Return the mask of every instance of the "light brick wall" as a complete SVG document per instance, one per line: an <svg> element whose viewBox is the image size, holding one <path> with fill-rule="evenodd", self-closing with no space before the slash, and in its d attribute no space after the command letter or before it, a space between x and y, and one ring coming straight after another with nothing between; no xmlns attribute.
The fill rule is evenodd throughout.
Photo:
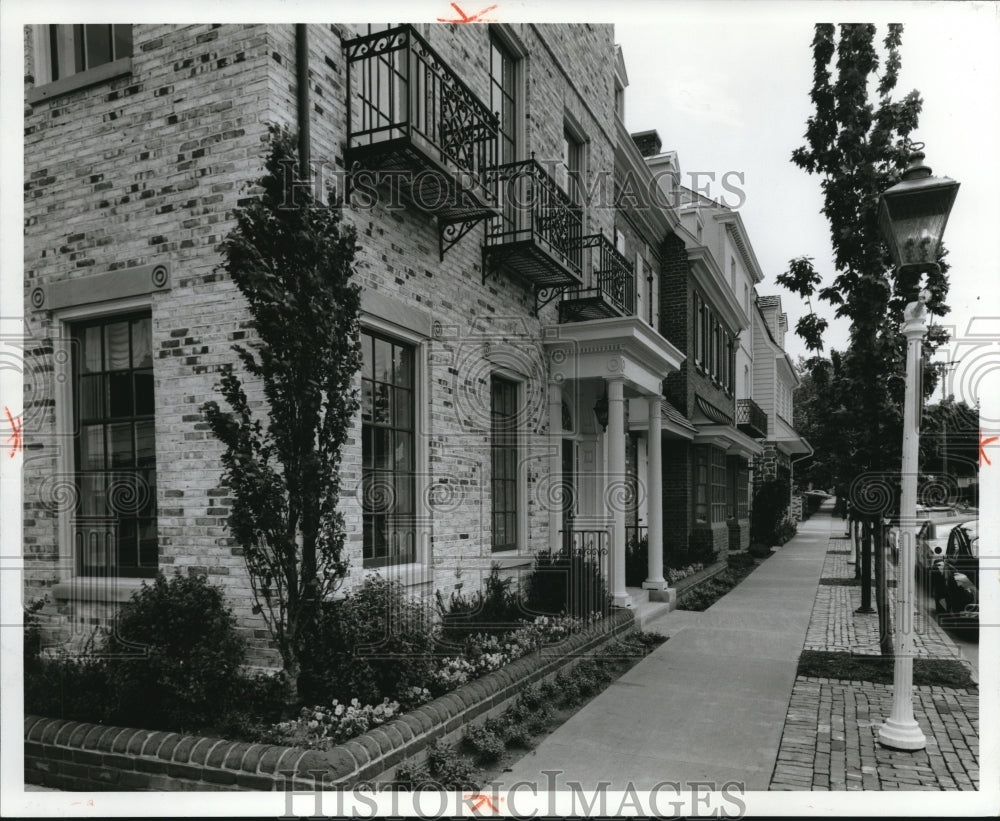
<svg viewBox="0 0 1000 821"><path fill-rule="evenodd" d="M28 107L25 118L25 268L26 324L39 364L31 408L26 407L25 513L26 597L34 599L58 580L58 504L43 481L57 471L57 451L72 444L56 435L54 355L58 325L51 311L31 309L32 290L94 273L164 262L171 268L171 289L152 294L160 567L205 573L223 587L244 629L263 640L263 623L252 614L242 553L225 528L230 499L220 481L220 448L200 415L203 402L220 397L216 389L220 366L236 361L230 345L250 336L246 306L233 284L220 270L219 244L233 224L232 211L246 193L242 186L260 174L268 123L296 126L295 27L291 25L137 25L132 74ZM448 480L448 509L434 508L426 526L435 571L423 592L475 584L461 566L489 561L489 372L503 362L524 375L523 453L527 491L525 547L532 551L547 544L547 509L539 489L547 471L545 375L539 328L556 320L554 304L534 319L532 291L503 273L482 281L482 226L478 226L439 260L436 220L413 207L393 212L382 203L370 210L346 209L344 218L358 228L357 275L364 288L423 310L443 331L425 341L428 461L419 467L435 485ZM517 26L509 30L528 52L525 145L540 158L560 158L565 111L588 132L588 169L612 171L614 40L611 26ZM328 192L343 164L346 135L346 73L340 26L309 25L312 158ZM488 100L488 27L422 26L433 47L483 99ZM343 455L343 509L348 521L349 585L360 580L360 430L357 423ZM591 209L587 231L612 234L614 212L610 209Z"/></svg>

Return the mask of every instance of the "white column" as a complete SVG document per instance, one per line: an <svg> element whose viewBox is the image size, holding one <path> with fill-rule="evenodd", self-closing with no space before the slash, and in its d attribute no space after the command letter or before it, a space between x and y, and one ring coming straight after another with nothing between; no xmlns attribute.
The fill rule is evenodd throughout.
<svg viewBox="0 0 1000 821"><path fill-rule="evenodd" d="M553 380L548 382L549 437L550 457L549 462L550 490L547 501L549 506L548 519L549 537L548 542L550 551L556 554L561 548L560 531L562 527L563 518L562 503L565 490L563 486L561 448L562 450L562 392L561 383Z"/></svg>
<svg viewBox="0 0 1000 821"><path fill-rule="evenodd" d="M912 705L914 578L914 558L917 528L916 505L919 435L917 412L922 399L918 392L922 340L926 330L926 311L922 293L920 301L908 304L904 312L904 323L901 330L907 341L907 362L902 449L899 564L897 578L896 632L894 654L894 691L891 715L879 729L879 741L883 746L910 751L923 749L926 745L925 737L914 717Z"/></svg>
<svg viewBox="0 0 1000 821"><path fill-rule="evenodd" d="M661 441L661 401L659 395L648 397L647 473L646 488L647 510L648 570L647 580L643 584L643 588L653 590L662 590L667 587L663 574L662 490Z"/></svg>
<svg viewBox="0 0 1000 821"><path fill-rule="evenodd" d="M626 477L625 456L624 403L624 383L622 379L608 379L607 383L608 389L608 427L607 431L608 451L608 480L621 488L621 492L611 494L608 500L611 504L613 516L611 576L610 582L613 605L621 607L631 607L631 598L625 588L625 506L624 502Z"/></svg>

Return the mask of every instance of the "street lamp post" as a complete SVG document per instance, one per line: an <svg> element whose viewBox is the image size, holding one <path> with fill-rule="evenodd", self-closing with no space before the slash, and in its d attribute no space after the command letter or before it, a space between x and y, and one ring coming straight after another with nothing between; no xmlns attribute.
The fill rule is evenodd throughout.
<svg viewBox="0 0 1000 821"><path fill-rule="evenodd" d="M902 329L907 345L907 356L901 478L899 570L897 582L897 612L894 648L894 693L891 715L879 729L879 741L883 746L903 750L920 750L926 746L925 737L914 717L912 703L914 584L914 557L917 526L916 511L921 393L922 342L926 329L926 291L921 291L917 301L906 305ZM879 224L898 268L924 271L937 268L941 239L959 184L950 179L932 177L930 168L922 164L923 153L915 153L900 182L883 193L880 202Z"/></svg>

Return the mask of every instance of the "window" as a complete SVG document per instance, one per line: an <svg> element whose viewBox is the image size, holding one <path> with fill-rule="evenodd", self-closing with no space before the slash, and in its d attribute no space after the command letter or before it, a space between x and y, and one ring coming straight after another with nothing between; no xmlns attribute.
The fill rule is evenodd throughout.
<svg viewBox="0 0 1000 821"><path fill-rule="evenodd" d="M695 318L694 349L694 357L696 366L700 367L704 365L703 324L704 319L701 300L697 292L694 296L694 314Z"/></svg>
<svg viewBox="0 0 1000 821"><path fill-rule="evenodd" d="M511 163L517 160L518 107L517 102L517 72L518 60L496 36L491 35L490 89L490 110L499 117L499 146L498 157L501 164Z"/></svg>
<svg viewBox="0 0 1000 821"><path fill-rule="evenodd" d="M727 480L726 457L725 452L718 448L710 447L710 456L712 492L712 523L725 522L727 515Z"/></svg>
<svg viewBox="0 0 1000 821"><path fill-rule="evenodd" d="M569 196L572 203L578 207L582 204L583 168L583 144L574 137L568 129L564 129L562 152L562 164L560 184Z"/></svg>
<svg viewBox="0 0 1000 821"><path fill-rule="evenodd" d="M518 445L517 424L518 406L517 401L518 383L494 375L491 379L491 451L492 547L493 551L516 549L518 538Z"/></svg>
<svg viewBox="0 0 1000 821"><path fill-rule="evenodd" d="M614 101L615 111L618 117L624 122L625 96L625 89L616 79L615 88Z"/></svg>
<svg viewBox="0 0 1000 821"><path fill-rule="evenodd" d="M727 499L729 490L725 452L721 449L706 445L694 447L694 506L693 510L695 524L704 524L725 522L727 513Z"/></svg>
<svg viewBox="0 0 1000 821"><path fill-rule="evenodd" d="M73 405L77 434L73 445L77 493L76 528L79 549L75 558L77 575L155 576L158 564L153 368L151 318L148 314L110 318L74 325L71 330L73 341ZM91 539L95 522L103 522L103 532L113 534L113 539ZM108 554L113 543L114 557Z"/></svg>
<svg viewBox="0 0 1000 821"><path fill-rule="evenodd" d="M36 67L38 83L53 82L132 55L132 25L86 24L41 25L36 42L37 58Z"/></svg>
<svg viewBox="0 0 1000 821"><path fill-rule="evenodd" d="M363 361L362 370L362 476L363 498L363 566L372 567L416 562L415 539L415 353L413 347L363 331L361 335Z"/></svg>

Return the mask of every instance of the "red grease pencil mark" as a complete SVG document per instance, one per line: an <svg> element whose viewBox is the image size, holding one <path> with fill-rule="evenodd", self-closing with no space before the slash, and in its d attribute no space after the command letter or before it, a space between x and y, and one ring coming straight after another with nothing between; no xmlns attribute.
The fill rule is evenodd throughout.
<svg viewBox="0 0 1000 821"><path fill-rule="evenodd" d="M455 19L437 18L438 22L454 24L462 24L476 22L481 22L481 16L492 10L497 8L496 4L490 6L470 15L466 15L456 3L450 3L451 7L458 13L460 19Z"/></svg>
<svg viewBox="0 0 1000 821"><path fill-rule="evenodd" d="M985 446L998 440L998 436L994 436L984 439L981 430L980 432L980 442L979 446L980 460L980 468L985 461L985 465L992 465L991 461L986 453Z"/></svg>
<svg viewBox="0 0 1000 821"><path fill-rule="evenodd" d="M13 432L7 441L11 444L11 451L9 455L12 459L20 448L22 450L22 439L21 432L22 426L20 421L15 419L11 414L8 407L5 406L5 411Z"/></svg>

